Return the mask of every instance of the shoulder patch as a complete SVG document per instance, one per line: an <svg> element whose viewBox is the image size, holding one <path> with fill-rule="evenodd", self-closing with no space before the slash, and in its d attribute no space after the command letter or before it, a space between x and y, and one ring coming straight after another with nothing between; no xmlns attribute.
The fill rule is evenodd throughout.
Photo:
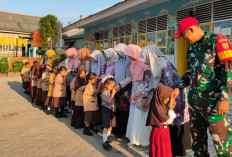
<svg viewBox="0 0 232 157"><path fill-rule="evenodd" d="M229 41L225 36L221 35L220 34L217 38L217 54L219 58L220 63L225 63L223 62L231 61L232 59L232 48Z"/></svg>

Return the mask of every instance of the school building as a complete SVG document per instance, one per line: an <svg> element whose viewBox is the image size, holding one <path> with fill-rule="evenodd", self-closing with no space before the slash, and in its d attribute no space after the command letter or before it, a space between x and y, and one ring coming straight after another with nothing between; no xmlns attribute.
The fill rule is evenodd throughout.
<svg viewBox="0 0 232 157"><path fill-rule="evenodd" d="M41 17L12 13L0 11L0 57L26 57L30 56L37 57L34 55L35 56L32 55L33 51L33 32L34 32L39 28L39 24L38 24Z"/></svg>
<svg viewBox="0 0 232 157"><path fill-rule="evenodd" d="M183 18L191 16L196 18L199 22L203 30L214 33L220 33L227 36L232 43L231 31L232 25L232 0L126 0L95 14L89 16L63 28L63 32L69 30L76 28L84 28L84 33L85 47L90 49L92 52L94 49L101 50L113 47L119 43L131 44L137 44L142 48L148 45L155 44L159 47L161 51L169 57L176 65L179 71L180 75L183 75L186 69L187 62L186 57L186 52L189 46L189 45L183 38L175 39L173 37L178 28L178 24Z"/></svg>
<svg viewBox="0 0 232 157"><path fill-rule="evenodd" d="M75 47L77 50L83 48L85 43L84 36L84 29L83 29L75 28L77 29L72 29L63 33L62 36L63 40L63 44L65 48Z"/></svg>

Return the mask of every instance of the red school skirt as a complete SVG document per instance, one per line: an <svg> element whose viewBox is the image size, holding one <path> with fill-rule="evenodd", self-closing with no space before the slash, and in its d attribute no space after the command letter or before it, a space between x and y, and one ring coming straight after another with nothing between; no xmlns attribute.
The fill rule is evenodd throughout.
<svg viewBox="0 0 232 157"><path fill-rule="evenodd" d="M160 128L152 127L152 130L150 136L150 141L149 156L152 157L172 157L171 142L170 136L170 132L168 127L166 128Z"/></svg>

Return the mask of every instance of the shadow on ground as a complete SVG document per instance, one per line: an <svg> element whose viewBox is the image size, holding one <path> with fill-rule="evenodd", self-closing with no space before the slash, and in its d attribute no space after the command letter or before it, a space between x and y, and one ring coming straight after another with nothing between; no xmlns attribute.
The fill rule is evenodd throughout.
<svg viewBox="0 0 232 157"><path fill-rule="evenodd" d="M31 103L31 100L29 95L24 93L24 89L22 87L22 83L17 81L9 81L7 82L11 89L13 90L23 97L29 102Z"/></svg>
<svg viewBox="0 0 232 157"><path fill-rule="evenodd" d="M71 122L72 114L70 113L66 113L68 116L68 118L64 118L56 119L63 123L71 130L76 134L86 141L98 150L99 150L99 148L103 149L102 146L102 132L101 125L98 125L97 127L100 132L100 133L94 135L94 137L90 137L83 135L83 129L75 129L71 126ZM127 155L124 154L116 148L118 148L123 149L130 154L137 157L142 156L127 146L128 141L121 142L117 142L116 139L116 137L114 137L113 145L116 144L116 147L113 147L113 149L109 151L112 152L113 152L119 155L116 155L122 157ZM29 95L24 93L24 89L22 87L22 83L18 81L9 81L7 82L10 87L10 88L16 92L24 98L30 103L31 103L31 99ZM104 151L100 151L103 155L108 156L109 156L109 152ZM51 115L54 116L55 114L55 109L53 108L51 108ZM40 110L39 107L35 107L39 110ZM30 107L34 107L33 105ZM43 112L42 109L41 112ZM44 114L46 114L45 112Z"/></svg>

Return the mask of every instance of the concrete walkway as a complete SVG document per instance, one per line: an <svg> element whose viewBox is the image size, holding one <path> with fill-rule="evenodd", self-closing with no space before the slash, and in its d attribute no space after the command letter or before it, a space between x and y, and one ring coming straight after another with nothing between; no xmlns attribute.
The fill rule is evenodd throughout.
<svg viewBox="0 0 232 157"><path fill-rule="evenodd" d="M30 102L29 96L23 93L22 85L20 79L21 78L0 78L0 156L3 157L52 157L100 157L104 156L111 157L136 156L141 156L126 146L127 142L112 142L113 149L109 152L106 152L102 147L102 138L99 134L92 137L83 136L83 129L78 130L74 129L70 126L71 120L71 114L68 114L69 118L65 119L57 119L52 115L47 115L42 111L32 106Z"/></svg>

